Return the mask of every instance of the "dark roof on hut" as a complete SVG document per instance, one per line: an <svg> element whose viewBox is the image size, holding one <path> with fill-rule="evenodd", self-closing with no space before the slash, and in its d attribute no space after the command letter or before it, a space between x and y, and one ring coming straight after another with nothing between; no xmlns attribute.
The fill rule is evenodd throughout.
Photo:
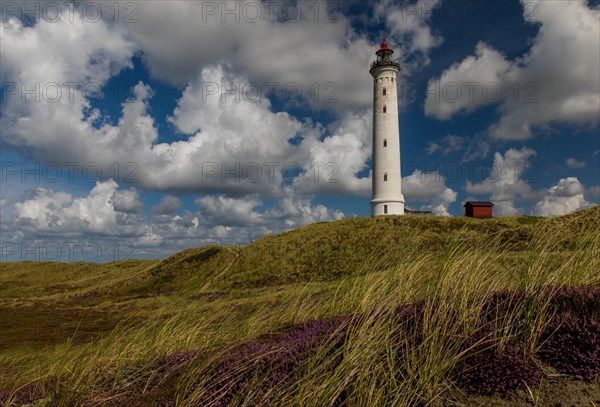
<svg viewBox="0 0 600 407"><path fill-rule="evenodd" d="M468 205L477 206L493 206L493 203L489 201L468 201L462 206L464 207Z"/></svg>

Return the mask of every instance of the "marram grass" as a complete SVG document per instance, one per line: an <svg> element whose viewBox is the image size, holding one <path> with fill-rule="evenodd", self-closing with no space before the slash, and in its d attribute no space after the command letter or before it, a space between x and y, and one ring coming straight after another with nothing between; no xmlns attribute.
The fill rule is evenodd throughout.
<svg viewBox="0 0 600 407"><path fill-rule="evenodd" d="M71 290L44 289L62 278L60 265L10 264L2 271L0 283L23 278L28 284L0 290L1 307L6 310L28 307L52 308L54 316L74 307L81 311L79 326L87 325L86 310L117 316L120 322L99 332L97 337L78 340L77 328L66 338L39 346L18 344L18 329L8 332L0 358L0 396L7 405L38 400L39 405L165 405L398 406L445 405L458 402L473 392L513 391L507 387L521 386L534 394L537 381L553 369L585 374L581 379L596 381L597 332L600 315L586 309L586 301L596 301L600 284L600 211L597 207L562 218L521 222L521 218L481 221L450 218L404 217L347 220L304 227L285 234L266 237L247 247L194 249L161 261L100 265L78 274L76 265L62 266L73 284ZM579 348L568 338L581 327L592 344ZM510 382L492 367L505 365L521 375ZM562 345L580 354L573 361L558 357ZM579 313L587 313L585 325L578 324Z"/></svg>

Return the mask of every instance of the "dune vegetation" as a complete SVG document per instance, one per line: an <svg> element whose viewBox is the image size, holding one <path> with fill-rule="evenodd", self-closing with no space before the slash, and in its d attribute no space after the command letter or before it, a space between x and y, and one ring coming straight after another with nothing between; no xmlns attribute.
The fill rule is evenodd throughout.
<svg viewBox="0 0 600 407"><path fill-rule="evenodd" d="M248 245L231 247L215 246L187 249L163 260L131 260L102 264L29 262L0 264L0 401L6 405L67 406L269 406L587 405L600 405L600 206L555 218L520 217L483 220L458 217L394 216L359 218L309 225L282 234L266 236Z"/></svg>

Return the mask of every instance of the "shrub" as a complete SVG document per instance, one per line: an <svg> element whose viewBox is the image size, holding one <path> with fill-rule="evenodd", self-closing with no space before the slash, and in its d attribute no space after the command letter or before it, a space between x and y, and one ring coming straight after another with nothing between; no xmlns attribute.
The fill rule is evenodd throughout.
<svg viewBox="0 0 600 407"><path fill-rule="evenodd" d="M595 321L569 321L558 322L548 327L544 333L542 346L537 354L545 362L552 366L561 373L571 375L580 380L591 380L600 373L600 324Z"/></svg>
<svg viewBox="0 0 600 407"><path fill-rule="evenodd" d="M459 383L468 391L478 394L487 395L495 393L505 393L529 386L536 385L540 379L540 370L534 363L523 358L514 347L507 346L503 349L493 348L484 348L480 346L473 355L467 357L460 365Z"/></svg>
<svg viewBox="0 0 600 407"><path fill-rule="evenodd" d="M575 286L569 286L560 289L555 293L551 300L550 304L555 312L560 316L571 315L581 320L591 320L600 321L600 288L595 287Z"/></svg>
<svg viewBox="0 0 600 407"><path fill-rule="evenodd" d="M600 289L593 287L571 286L558 289L549 303L555 315L542 335L542 345L538 353L539 358L562 373L571 375L580 380L589 380L597 376L600 370Z"/></svg>
<svg viewBox="0 0 600 407"><path fill-rule="evenodd" d="M229 405L242 390L255 387L258 383L259 392L255 395L263 402L268 404L267 395L272 390L298 376L301 366L316 349L330 339L334 338L336 346L340 346L343 338L338 329L349 317L339 316L333 318L309 321L282 335L278 338L264 341L255 341L242 345L228 357L217 367L208 383L205 404L220 406Z"/></svg>

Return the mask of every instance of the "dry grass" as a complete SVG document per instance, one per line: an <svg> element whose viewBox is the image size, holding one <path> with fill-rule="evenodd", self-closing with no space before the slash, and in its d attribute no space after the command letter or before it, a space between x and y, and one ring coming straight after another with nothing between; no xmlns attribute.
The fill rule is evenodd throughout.
<svg viewBox="0 0 600 407"><path fill-rule="evenodd" d="M52 405L125 405L166 398L178 405L193 406L207 397L205 384L212 370L240 343L275 334L304 321L338 315L353 315L353 322L344 329L344 347L332 350L326 343L306 361L302 378L268 394L276 405L333 405L342 394L348 405L429 405L459 400L464 396L449 374L465 355L465 341L455 340L478 327L485 302L497 291L520 289L532 295L532 300L496 321L488 339L501 346L518 338L524 352L535 352L547 320L548 289L574 285L600 286L600 208L594 208L557 219L505 218L486 221L458 218L401 217L357 218L326 224L311 225L280 235L266 237L246 247L189 249L162 261L128 261L102 265L21 263L3 264L0 276L0 305L13 323L3 334L4 343L0 360L0 388L15 392L25 386ZM395 313L397 306L427 300L421 331L398 331ZM39 340L19 344L17 340L36 320L31 316L41 309L53 311L47 315L56 325L46 324ZM90 327L99 314L117 316L120 324L99 329L98 335L77 340L77 326ZM263 396L259 382L237 397L238 405L255 405ZM164 356L195 349L195 357L164 370ZM67 309L79 311L65 325L61 319ZM20 307L29 307L29 313L19 312ZM243 372L231 372L231 380Z"/></svg>

